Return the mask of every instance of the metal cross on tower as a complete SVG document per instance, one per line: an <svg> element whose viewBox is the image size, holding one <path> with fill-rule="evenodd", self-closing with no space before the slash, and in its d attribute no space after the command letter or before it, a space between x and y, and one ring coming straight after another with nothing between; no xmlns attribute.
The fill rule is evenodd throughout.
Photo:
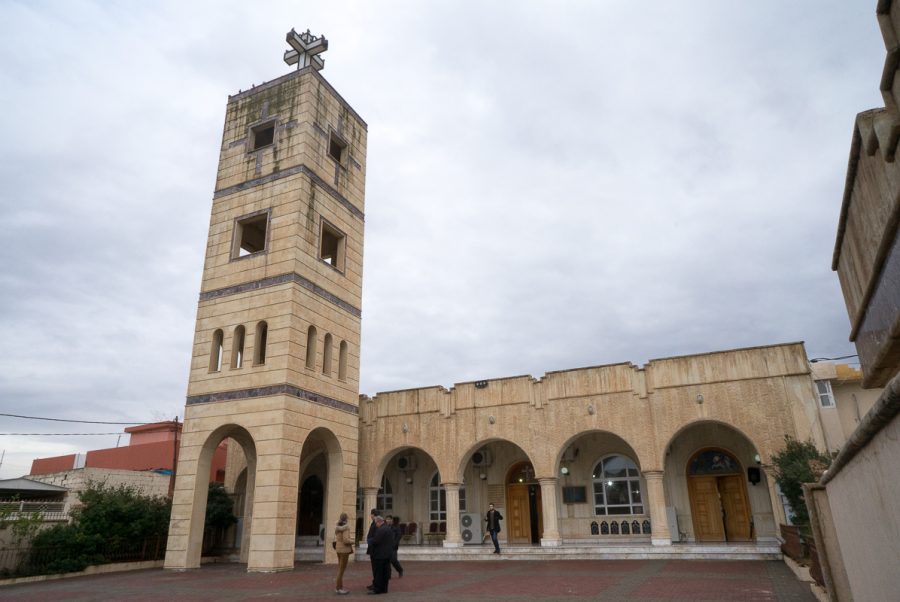
<svg viewBox="0 0 900 602"><path fill-rule="evenodd" d="M311 65L315 70L319 71L324 68L324 59L317 55L320 53L326 51L328 47L327 39L323 36L318 37L310 33L309 29L304 33L299 34L293 29L287 33L286 39L287 43L293 48L284 52L284 61L289 65L297 64L298 70Z"/></svg>

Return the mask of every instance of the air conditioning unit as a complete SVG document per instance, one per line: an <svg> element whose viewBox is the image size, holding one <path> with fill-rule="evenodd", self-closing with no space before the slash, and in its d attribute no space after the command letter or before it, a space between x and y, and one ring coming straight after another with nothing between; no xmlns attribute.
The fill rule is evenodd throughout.
<svg viewBox="0 0 900 602"><path fill-rule="evenodd" d="M472 462L473 466L478 467L489 467L492 463L492 459L489 449L484 448L475 452L472 457Z"/></svg>
<svg viewBox="0 0 900 602"><path fill-rule="evenodd" d="M397 461L397 465L398 469L405 472L414 471L416 468L416 459L415 455L409 454L411 455L404 455L399 457Z"/></svg>
<svg viewBox="0 0 900 602"><path fill-rule="evenodd" d="M460 516L460 522L461 536L464 544L482 544L482 518L480 514L470 513L462 513Z"/></svg>

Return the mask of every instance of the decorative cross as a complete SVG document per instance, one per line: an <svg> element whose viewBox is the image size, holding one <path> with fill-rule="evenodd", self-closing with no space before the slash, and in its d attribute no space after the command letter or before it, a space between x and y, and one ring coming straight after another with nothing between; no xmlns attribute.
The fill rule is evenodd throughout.
<svg viewBox="0 0 900 602"><path fill-rule="evenodd" d="M318 54L328 49L328 43L324 36L316 36L311 34L309 29L304 33L298 34L293 28L286 36L286 41L293 49L285 51L284 57L284 61L289 65L297 64L298 70L311 65L315 70L319 71L324 68L324 60Z"/></svg>

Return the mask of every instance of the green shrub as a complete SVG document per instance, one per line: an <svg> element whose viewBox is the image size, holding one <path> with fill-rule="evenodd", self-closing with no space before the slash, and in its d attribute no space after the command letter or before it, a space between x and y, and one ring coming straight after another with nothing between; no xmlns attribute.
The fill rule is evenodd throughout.
<svg viewBox="0 0 900 602"><path fill-rule="evenodd" d="M157 536L166 536L168 528L171 504L167 498L143 496L131 487L124 486L112 487L101 484L89 483L88 487L78 495L82 505L72 512L72 523L64 525L58 525L41 531L34 536L30 553L21 569L24 574L44 574L80 571L92 564L100 564L109 561L105 552Z"/></svg>
<svg viewBox="0 0 900 602"><path fill-rule="evenodd" d="M216 483L210 483L209 485L205 518L203 553L209 554L222 545L227 528L237 522L237 518L233 515L233 500L226 492L223 485Z"/></svg>
<svg viewBox="0 0 900 602"><path fill-rule="evenodd" d="M209 486L205 519L205 527L212 528L224 529L237 522L237 518L233 515L233 499L227 494L223 485L218 483L210 483Z"/></svg>
<svg viewBox="0 0 900 602"><path fill-rule="evenodd" d="M809 517L802 487L802 483L814 483L818 480L824 470L830 465L831 459L825 454L819 451L810 440L802 442L787 435L785 439L785 447L772 458L775 468L776 480L783 494L787 499L793 512L792 523L802 527L809 527Z"/></svg>

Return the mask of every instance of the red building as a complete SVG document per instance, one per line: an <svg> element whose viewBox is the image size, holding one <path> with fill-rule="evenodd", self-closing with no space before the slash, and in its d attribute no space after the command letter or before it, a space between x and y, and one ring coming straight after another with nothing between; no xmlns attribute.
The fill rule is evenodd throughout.
<svg viewBox="0 0 900 602"><path fill-rule="evenodd" d="M124 432L130 436L128 445L121 447L93 450L86 453L35 459L32 464L30 475L48 474L85 467L165 472L172 472L181 437L182 423L175 421L166 421L125 428ZM217 449L213 458L210 476L211 481L224 482L227 443L226 439Z"/></svg>

